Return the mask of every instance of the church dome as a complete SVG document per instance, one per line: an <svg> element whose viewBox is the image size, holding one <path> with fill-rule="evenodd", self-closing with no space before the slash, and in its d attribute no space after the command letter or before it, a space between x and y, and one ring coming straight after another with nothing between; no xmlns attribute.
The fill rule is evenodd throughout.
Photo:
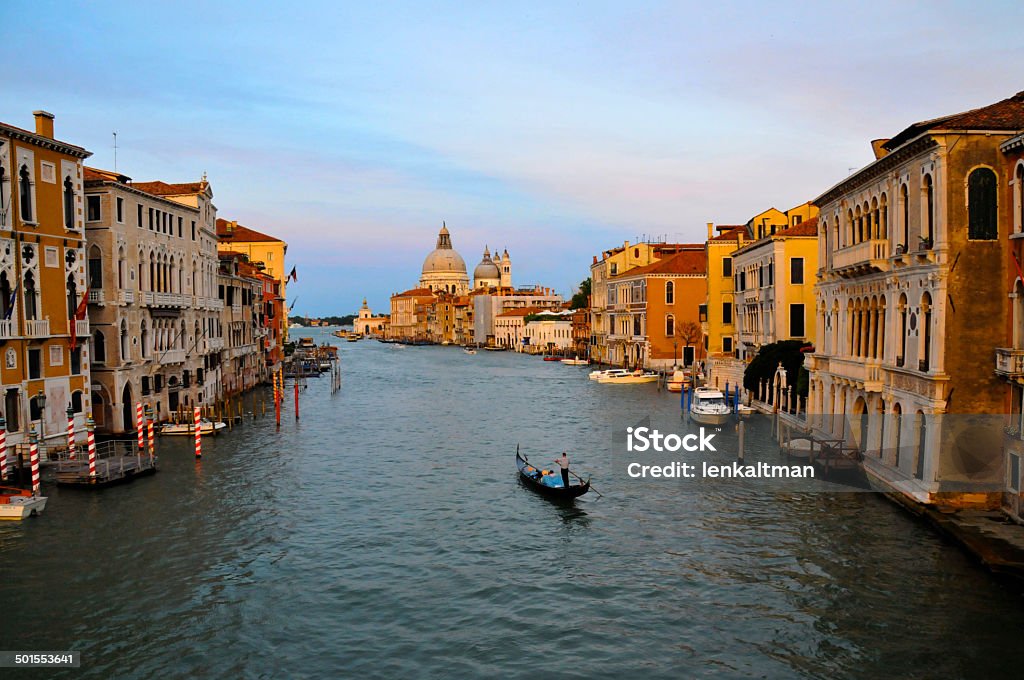
<svg viewBox="0 0 1024 680"><path fill-rule="evenodd" d="M478 281L483 280L499 279L500 273L498 266L491 260L489 250L485 248L483 259L476 267L474 271L474 279Z"/></svg>
<svg viewBox="0 0 1024 680"><path fill-rule="evenodd" d="M465 275L467 270L464 260L452 247L449 233L446 227L442 227L438 237L435 250L428 254L422 268L422 274L441 273L455 273Z"/></svg>

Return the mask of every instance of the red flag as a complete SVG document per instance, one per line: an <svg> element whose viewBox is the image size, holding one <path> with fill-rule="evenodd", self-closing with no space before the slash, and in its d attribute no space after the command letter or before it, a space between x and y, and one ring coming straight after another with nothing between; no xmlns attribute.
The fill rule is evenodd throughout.
<svg viewBox="0 0 1024 680"><path fill-rule="evenodd" d="M87 288L80 303L78 305L72 318L69 322L70 332L70 349L73 351L77 346L76 320L84 320L87 311L88 289Z"/></svg>
<svg viewBox="0 0 1024 680"><path fill-rule="evenodd" d="M289 272L288 278L295 282L297 282L297 271L295 266L293 266L293 268L290 273Z"/></svg>

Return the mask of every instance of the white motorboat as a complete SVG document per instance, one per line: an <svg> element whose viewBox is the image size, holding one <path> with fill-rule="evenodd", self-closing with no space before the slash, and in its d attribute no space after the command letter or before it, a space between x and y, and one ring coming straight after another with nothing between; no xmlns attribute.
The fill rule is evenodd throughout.
<svg viewBox="0 0 1024 680"><path fill-rule="evenodd" d="M716 389L703 387L694 389L689 411L690 417L697 423L708 425L719 425L725 423L731 415L731 411L722 392Z"/></svg>
<svg viewBox="0 0 1024 680"><path fill-rule="evenodd" d="M468 347L463 349L466 354L472 355L475 355L477 352L474 348Z"/></svg>
<svg viewBox="0 0 1024 680"><path fill-rule="evenodd" d="M572 359L562 359L561 363L565 365L575 366L588 365L589 361L585 359L580 359L576 357Z"/></svg>
<svg viewBox="0 0 1024 680"><path fill-rule="evenodd" d="M194 423L167 423L161 426L159 433L162 435L177 435L181 436L190 435L194 435ZM221 430L227 428L227 424L219 421L215 422L205 419L200 420L200 435L207 435L215 434Z"/></svg>
<svg viewBox="0 0 1024 680"><path fill-rule="evenodd" d="M647 371L635 371L624 374L602 376L597 379L600 384L639 384L656 382L660 377L658 373Z"/></svg>
<svg viewBox="0 0 1024 680"><path fill-rule="evenodd" d="M753 407L742 404L737 406L737 411L738 415L742 418L746 417L757 412L755 408Z"/></svg>
<svg viewBox="0 0 1024 680"><path fill-rule="evenodd" d="M689 383L689 376L686 371L680 370L675 370L666 385L669 392L681 392L685 384Z"/></svg>
<svg viewBox="0 0 1024 680"><path fill-rule="evenodd" d="M10 520L15 521L22 520L28 517L42 513L49 497L33 496L30 491L11 487L0 487L0 520Z"/></svg>
<svg viewBox="0 0 1024 680"><path fill-rule="evenodd" d="M627 369L606 369L604 370L598 370L592 371L589 375L589 379L596 381L605 376L612 375L625 375L631 372Z"/></svg>

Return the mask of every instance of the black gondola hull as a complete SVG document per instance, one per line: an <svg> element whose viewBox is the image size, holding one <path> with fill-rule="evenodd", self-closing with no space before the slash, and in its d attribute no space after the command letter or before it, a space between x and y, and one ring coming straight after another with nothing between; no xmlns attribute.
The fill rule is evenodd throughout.
<svg viewBox="0 0 1024 680"><path fill-rule="evenodd" d="M537 470L517 452L516 457L516 463L520 479L525 485L542 495L554 499L571 500L587 493L590 489L590 481L588 480L582 484L570 485L568 489L561 487L551 487L541 483L530 474L529 470Z"/></svg>

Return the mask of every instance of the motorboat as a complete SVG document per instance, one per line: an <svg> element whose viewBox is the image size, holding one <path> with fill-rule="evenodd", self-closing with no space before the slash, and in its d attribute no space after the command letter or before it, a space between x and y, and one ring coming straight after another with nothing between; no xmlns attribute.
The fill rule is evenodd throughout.
<svg viewBox="0 0 1024 680"><path fill-rule="evenodd" d="M194 423L188 422L182 422L178 423L166 423L161 426L159 432L162 435L175 435L182 436L194 434ZM207 435L215 434L221 430L227 428L227 424L223 422L219 421L214 422L203 418L200 422L200 435Z"/></svg>
<svg viewBox="0 0 1024 680"><path fill-rule="evenodd" d="M543 357L543 361L548 362L560 362L562 358L555 356L549 356L551 355Z"/></svg>
<svg viewBox="0 0 1024 680"><path fill-rule="evenodd" d="M681 370L675 370L666 385L669 392L681 392L683 388L689 381L690 376L689 376L687 371Z"/></svg>
<svg viewBox="0 0 1024 680"><path fill-rule="evenodd" d="M592 380L597 381L602 377L612 375L625 375L631 372L627 369L617 369L595 370L589 373L589 379Z"/></svg>
<svg viewBox="0 0 1024 680"><path fill-rule="evenodd" d="M713 388L702 387L694 390L690 404L690 416L695 422L706 425L719 425L725 423L731 415L731 411L722 392Z"/></svg>
<svg viewBox="0 0 1024 680"><path fill-rule="evenodd" d="M757 412L755 408L744 404L737 405L737 414L742 418L749 416Z"/></svg>
<svg viewBox="0 0 1024 680"><path fill-rule="evenodd" d="M0 520L10 520L17 521L42 513L45 508L48 497L33 495L31 491L12 487L0 487Z"/></svg>
<svg viewBox="0 0 1024 680"><path fill-rule="evenodd" d="M575 366L588 365L589 361L585 359L581 359L576 357L572 359L562 359L561 363L565 365Z"/></svg>
<svg viewBox="0 0 1024 680"><path fill-rule="evenodd" d="M467 347L463 350L466 354L473 355L477 354L477 350L471 347Z"/></svg>
<svg viewBox="0 0 1024 680"><path fill-rule="evenodd" d="M652 383L657 381L661 378L657 372L637 370L638 371L628 372L624 374L606 375L598 378L599 384L635 384Z"/></svg>

